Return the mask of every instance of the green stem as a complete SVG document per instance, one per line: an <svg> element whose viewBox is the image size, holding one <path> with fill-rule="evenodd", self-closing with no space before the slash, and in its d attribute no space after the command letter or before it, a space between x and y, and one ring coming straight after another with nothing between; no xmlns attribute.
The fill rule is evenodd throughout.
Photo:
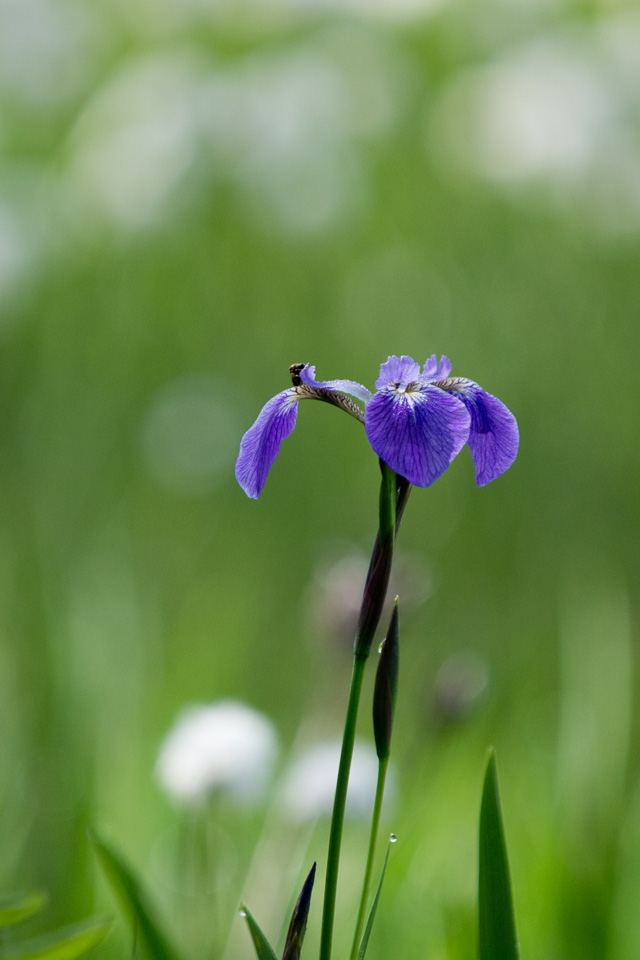
<svg viewBox="0 0 640 960"><path fill-rule="evenodd" d="M377 785L372 819L368 852L359 909L351 952L350 960L357 960L361 940L365 922L366 911L373 868L385 783L389 760L388 756L379 761Z"/></svg>
<svg viewBox="0 0 640 960"><path fill-rule="evenodd" d="M330 834L327 864L320 950L320 960L329 960L331 952L340 852L349 775L355 737L356 723L366 660L355 658L354 663L342 744L342 749L334 802Z"/></svg>
<svg viewBox="0 0 640 960"><path fill-rule="evenodd" d="M357 717L366 663L372 638L381 613L384 596L378 596L379 608L369 617L361 618L355 642L355 654L343 736L341 755L335 794L330 831L323 909L320 950L320 960L330 960L331 954L337 890L339 863L348 783L355 739ZM379 559L381 550L392 551L395 532L397 491L396 475L384 462L380 461L382 473L379 506L379 531L365 588L363 608L367 601L367 590L376 566L375 559ZM386 593L388 578L381 585L380 593ZM389 551L387 573L391 564L391 553Z"/></svg>

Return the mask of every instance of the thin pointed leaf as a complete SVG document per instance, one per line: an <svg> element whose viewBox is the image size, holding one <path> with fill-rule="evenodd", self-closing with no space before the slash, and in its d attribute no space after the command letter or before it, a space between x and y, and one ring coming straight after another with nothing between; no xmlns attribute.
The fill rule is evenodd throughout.
<svg viewBox="0 0 640 960"><path fill-rule="evenodd" d="M111 928L112 921L102 919L92 918L28 941L23 942L4 952L4 960L77 960L101 943Z"/></svg>
<svg viewBox="0 0 640 960"><path fill-rule="evenodd" d="M390 851L393 834L392 838L389 842L386 853L380 878L374 899L361 942L358 955L358 960L364 960L370 937L377 909Z"/></svg>
<svg viewBox="0 0 640 960"><path fill-rule="evenodd" d="M125 914L137 929L138 942L151 960L178 960L177 954L160 929L147 902L138 880L130 869L113 849L93 835L92 841L99 863L117 901Z"/></svg>
<svg viewBox="0 0 640 960"><path fill-rule="evenodd" d="M245 905L241 905L241 914L245 917L249 931L253 941L258 960L276 960L276 956L267 939L248 909Z"/></svg>
<svg viewBox="0 0 640 960"><path fill-rule="evenodd" d="M315 861L306 879L292 915L283 953L283 960L299 960L303 941L305 936L312 892L314 883L316 868Z"/></svg>
<svg viewBox="0 0 640 960"><path fill-rule="evenodd" d="M41 910L45 902L45 895L39 892L35 891L25 896L13 897L0 899L0 927L9 926L20 922L35 914Z"/></svg>
<svg viewBox="0 0 640 960"><path fill-rule="evenodd" d="M479 960L518 960L519 954L507 853L500 803L495 750L491 749L485 775L480 815L478 913L479 926L478 949Z"/></svg>

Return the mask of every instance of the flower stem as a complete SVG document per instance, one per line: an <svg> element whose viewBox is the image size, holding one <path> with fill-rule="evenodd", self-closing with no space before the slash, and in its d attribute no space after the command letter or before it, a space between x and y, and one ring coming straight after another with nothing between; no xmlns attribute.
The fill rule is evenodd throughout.
<svg viewBox="0 0 640 960"><path fill-rule="evenodd" d="M350 960L357 960L361 938L363 932L372 873L385 784L389 760L388 756L379 761L377 785L372 818L369 845L360 903L350 958Z"/></svg>
<svg viewBox="0 0 640 960"><path fill-rule="evenodd" d="M320 960L329 960L331 951L340 851L349 774L355 738L356 723L366 659L354 658L352 678L343 737L341 756L334 801L328 853L320 950Z"/></svg>
<svg viewBox="0 0 640 960"><path fill-rule="evenodd" d="M354 646L354 661L342 743L342 748L331 822L325 884L320 950L320 960L330 960L331 954L341 844L349 776L355 739L357 717L366 663L375 631L378 625L387 589L392 557L396 520L396 504L398 497L396 474L381 460L382 477L379 506L379 530L365 587L359 623Z"/></svg>

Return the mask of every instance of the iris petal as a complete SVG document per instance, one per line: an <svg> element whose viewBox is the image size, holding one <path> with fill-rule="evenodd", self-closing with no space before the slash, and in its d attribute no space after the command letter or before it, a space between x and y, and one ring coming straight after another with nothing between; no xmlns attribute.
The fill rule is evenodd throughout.
<svg viewBox="0 0 640 960"><path fill-rule="evenodd" d="M298 397L295 388L290 388L270 399L261 411L256 421L244 435L241 442L239 455L236 464L235 474L240 485L247 495L254 499L258 498L265 484L269 471L279 452L282 440L289 436L295 427L298 409Z"/></svg>
<svg viewBox="0 0 640 960"><path fill-rule="evenodd" d="M388 357L387 361L380 366L380 374L375 383L376 389L380 390L387 386L396 385L405 387L410 383L416 381L420 375L420 367L411 357L404 355L400 357L394 355Z"/></svg>
<svg viewBox="0 0 640 960"><path fill-rule="evenodd" d="M376 393L367 406L365 413L365 427L369 441L375 452L395 471L417 486L425 487L430 485L442 475L468 439L471 418L466 406L453 396L429 384L421 384L419 389L404 393L388 389Z"/></svg>
<svg viewBox="0 0 640 960"><path fill-rule="evenodd" d="M430 358L425 362L424 369L422 376L422 380L437 380L449 377L452 367L451 363L448 357L442 355L441 359L438 363L436 354L432 354Z"/></svg>
<svg viewBox="0 0 640 960"><path fill-rule="evenodd" d="M452 396L459 397L471 416L471 426L468 443L476 471L476 482L478 486L483 486L494 480L508 469L515 460L519 444L519 432L516 418L500 400L482 389L477 383L463 378L452 378L443 389L453 391Z"/></svg>
<svg viewBox="0 0 640 960"><path fill-rule="evenodd" d="M320 389L326 389L332 391L336 391L348 394L366 404L371 399L371 393L366 387L354 381L346 380L316 381L315 376L315 366L307 364L299 373L300 380L307 385Z"/></svg>

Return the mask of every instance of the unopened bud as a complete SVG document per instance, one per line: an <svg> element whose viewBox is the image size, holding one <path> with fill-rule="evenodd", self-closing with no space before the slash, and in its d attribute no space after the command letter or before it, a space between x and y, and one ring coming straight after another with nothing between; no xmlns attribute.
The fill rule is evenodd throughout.
<svg viewBox="0 0 640 960"><path fill-rule="evenodd" d="M399 664L398 596L396 598L388 632L382 645L375 683L373 701L373 721L376 750L379 760L385 760L389 757L395 707L397 695Z"/></svg>
<svg viewBox="0 0 640 960"><path fill-rule="evenodd" d="M355 659L367 659L380 618L385 600L390 576L393 557L394 535L392 531L380 547L377 542L364 592L356 635L355 646Z"/></svg>

